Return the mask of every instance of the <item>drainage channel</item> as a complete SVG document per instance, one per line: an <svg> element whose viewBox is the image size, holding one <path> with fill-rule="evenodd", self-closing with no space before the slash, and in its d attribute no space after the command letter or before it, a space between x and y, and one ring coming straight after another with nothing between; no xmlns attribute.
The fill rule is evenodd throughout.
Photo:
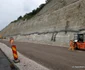
<svg viewBox="0 0 85 70"><path fill-rule="evenodd" d="M4 53L0 48L0 70L18 70L20 69L16 66L14 64Z"/></svg>

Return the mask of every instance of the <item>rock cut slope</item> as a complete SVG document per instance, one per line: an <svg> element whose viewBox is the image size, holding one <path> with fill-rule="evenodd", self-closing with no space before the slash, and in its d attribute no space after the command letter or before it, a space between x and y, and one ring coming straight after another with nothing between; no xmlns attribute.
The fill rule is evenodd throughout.
<svg viewBox="0 0 85 70"><path fill-rule="evenodd" d="M83 28L82 24L84 24L84 15L85 17L84 10L85 12L84 7L84 5L85 1L83 0L50 0L50 1L38 14L31 19L29 20L24 20L26 21L21 20L15 23L10 23L7 27L3 29L1 33L4 35L10 35L17 34L21 33L20 34L36 32L42 32L46 31L59 30L65 29L66 25L68 25L68 29L78 29L82 27Z"/></svg>
<svg viewBox="0 0 85 70"><path fill-rule="evenodd" d="M42 36L43 38L45 36L46 39L48 40L52 39L54 35L55 36L56 36L55 38L54 36L55 39L56 38L56 42L58 41L59 41L59 42L61 45L62 40L65 45L70 39L73 39L73 35L80 30L80 31L84 29L85 27L85 7L84 9L85 5L85 0L50 0L49 3L47 3L41 11L32 18L29 20L24 20L26 21L21 20L15 23L11 23L5 28L1 31L1 34L5 36L11 35L9 36L15 35L30 34L40 33L44 32L51 33L51 35L47 35L47 37L46 35L41 36L41 37L36 36L31 36L31 38L38 38L36 39L40 38L39 40L41 40L41 38ZM69 37L67 39L69 40L63 40L66 39L67 38L62 36L64 36L65 33L65 36ZM52 32L56 32L59 34L53 34L54 33ZM63 33L59 33L58 32L60 31L61 32ZM44 39L42 39L44 41L46 40ZM57 37L57 36L56 35L58 35L58 38ZM58 39L60 39L60 41L59 40ZM70 32L72 33L69 33ZM47 39L48 38L50 39Z"/></svg>

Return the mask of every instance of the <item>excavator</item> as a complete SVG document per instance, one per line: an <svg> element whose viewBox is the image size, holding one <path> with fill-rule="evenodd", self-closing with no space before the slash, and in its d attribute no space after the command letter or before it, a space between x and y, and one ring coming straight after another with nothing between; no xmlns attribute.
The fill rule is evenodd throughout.
<svg viewBox="0 0 85 70"><path fill-rule="evenodd" d="M85 50L85 41L84 40L85 34L75 34L74 36L74 40L70 40L70 46L69 50L74 50L78 49L81 50Z"/></svg>

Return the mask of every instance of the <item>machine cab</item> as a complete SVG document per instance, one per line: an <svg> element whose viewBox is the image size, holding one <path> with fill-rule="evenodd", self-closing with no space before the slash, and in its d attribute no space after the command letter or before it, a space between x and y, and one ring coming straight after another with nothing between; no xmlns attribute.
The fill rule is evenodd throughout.
<svg viewBox="0 0 85 70"><path fill-rule="evenodd" d="M78 42L84 42L84 34L78 34Z"/></svg>
<svg viewBox="0 0 85 70"><path fill-rule="evenodd" d="M80 42L84 42L84 34L75 34L74 37L74 41Z"/></svg>

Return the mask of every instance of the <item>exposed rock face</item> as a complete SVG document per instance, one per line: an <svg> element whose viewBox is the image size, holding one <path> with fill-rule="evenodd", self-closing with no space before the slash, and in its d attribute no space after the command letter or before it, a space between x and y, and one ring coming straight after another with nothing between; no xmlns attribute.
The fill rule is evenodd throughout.
<svg viewBox="0 0 85 70"><path fill-rule="evenodd" d="M73 39L74 32L75 33L79 31L77 30L84 29L85 27L85 7L84 9L85 5L85 0L50 0L49 4L48 2L47 4L39 13L32 18L33 19L23 21L21 20L15 23L12 23L8 25L5 29L3 29L1 33L2 33L2 34L7 36L8 35L23 34L28 34L37 32L54 32L52 31L60 32L58 31L62 32L63 30L63 33L57 33L61 36L64 36L63 35L65 32L65 36L71 35L66 39L70 39L69 40L66 40L66 42L63 39L65 39L65 37L62 37L64 38L60 37L59 39L61 38L62 40L60 40L60 42L63 41L64 44L67 44L65 43L71 39ZM51 35L50 40L51 38L53 34L54 33L51 33ZM57 38L57 35L56 38L56 42L58 38Z"/></svg>

